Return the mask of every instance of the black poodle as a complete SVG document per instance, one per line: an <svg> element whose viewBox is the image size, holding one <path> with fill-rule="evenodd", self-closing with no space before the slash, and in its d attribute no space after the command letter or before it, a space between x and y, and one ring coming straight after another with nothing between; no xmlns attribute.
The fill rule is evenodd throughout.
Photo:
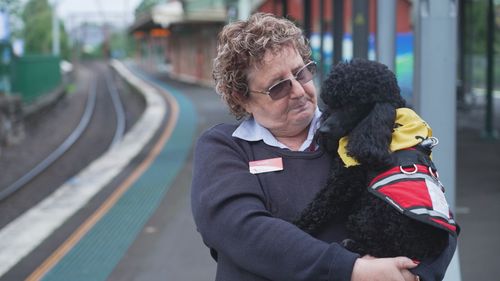
<svg viewBox="0 0 500 281"><path fill-rule="evenodd" d="M448 233L456 235L458 229L450 213L441 206L439 213L432 205L441 204L447 206L444 196L442 186L437 177L436 169L430 158L431 149L436 143L436 139L428 136L412 136L417 145L391 153L390 147L394 130L402 124L395 123L397 110L405 107L405 101L400 95L400 90L395 76L384 64L359 58L348 62L342 62L333 67L322 87L321 98L326 106L323 113L322 122L318 135L319 142L332 156L332 169L329 181L294 223L303 230L313 234L321 230L325 223L334 220L346 221L349 239L343 241L345 248L363 255L367 254L378 257L406 256L417 260L438 255L448 246ZM346 155L357 161L358 165L346 167L338 152L339 142L343 137L347 137ZM425 200L429 204L411 204L405 196L397 192L404 190L412 197L417 193L435 193Z"/></svg>

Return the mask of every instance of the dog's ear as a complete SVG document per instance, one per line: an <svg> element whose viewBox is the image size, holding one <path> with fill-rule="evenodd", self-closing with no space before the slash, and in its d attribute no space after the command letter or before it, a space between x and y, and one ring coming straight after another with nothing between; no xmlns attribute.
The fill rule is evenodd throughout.
<svg viewBox="0 0 500 281"><path fill-rule="evenodd" d="M348 155L355 158L360 163L371 165L385 165L390 164L391 159L389 146L392 138L392 134L396 115L396 110L394 106L388 103L375 103L372 110L368 114L348 135L348 143L347 147Z"/></svg>

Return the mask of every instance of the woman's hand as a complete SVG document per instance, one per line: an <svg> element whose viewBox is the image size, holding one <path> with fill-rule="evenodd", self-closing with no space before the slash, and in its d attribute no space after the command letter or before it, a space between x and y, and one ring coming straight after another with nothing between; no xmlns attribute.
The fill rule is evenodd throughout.
<svg viewBox="0 0 500 281"><path fill-rule="evenodd" d="M413 274L408 270L417 266L412 260L406 257L384 258L374 258L370 256L364 256L366 257L356 259L351 277L351 281L414 281L419 279Z"/></svg>

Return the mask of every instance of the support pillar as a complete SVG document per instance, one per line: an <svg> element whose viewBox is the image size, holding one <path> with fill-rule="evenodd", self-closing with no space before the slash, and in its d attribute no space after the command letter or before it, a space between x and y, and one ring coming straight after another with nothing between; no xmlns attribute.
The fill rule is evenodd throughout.
<svg viewBox="0 0 500 281"><path fill-rule="evenodd" d="M416 14L414 28L414 43L414 106L419 115L430 124L433 130L433 135L439 139L439 145L433 150L433 159L439 170L440 178L446 189L446 194L451 210L455 209L456 134L456 97L457 37L457 17L458 9L456 0L417 0L414 1ZM457 251L448 269L444 280L451 281L460 281L461 277Z"/></svg>

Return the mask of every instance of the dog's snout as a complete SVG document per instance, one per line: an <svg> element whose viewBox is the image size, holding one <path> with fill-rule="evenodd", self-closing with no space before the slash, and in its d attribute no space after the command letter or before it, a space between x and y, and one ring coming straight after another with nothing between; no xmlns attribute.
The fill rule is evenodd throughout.
<svg viewBox="0 0 500 281"><path fill-rule="evenodd" d="M321 133L329 133L331 130L331 126L326 122L320 126L318 130Z"/></svg>

